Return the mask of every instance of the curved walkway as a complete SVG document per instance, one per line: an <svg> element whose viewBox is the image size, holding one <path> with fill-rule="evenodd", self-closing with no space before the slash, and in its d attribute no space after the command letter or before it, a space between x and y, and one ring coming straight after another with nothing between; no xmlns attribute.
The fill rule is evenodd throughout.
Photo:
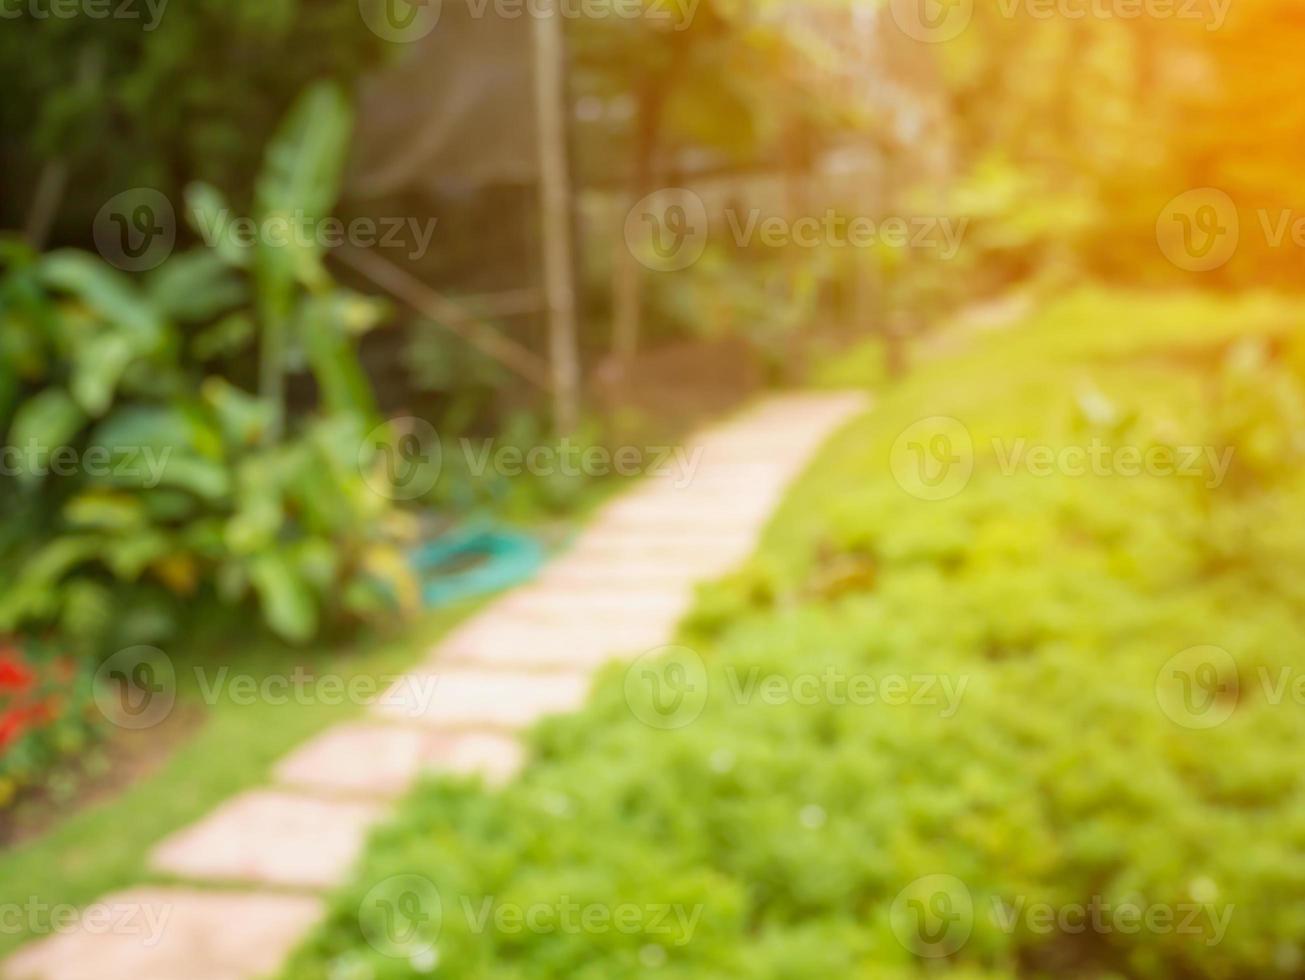
<svg viewBox="0 0 1305 980"><path fill-rule="evenodd" d="M788 484L835 428L866 407L862 395L839 393L776 396L685 442L690 467L647 479L603 509L570 550L552 562L533 583L505 594L458 628L372 707L369 718L327 730L280 762L271 785L241 794L160 843L151 855L151 872L180 884L142 887L105 897L67 931L36 941L9 959L0 974L12 980L243 980L272 974L326 912L322 893L344 882L363 848L369 828L387 813L387 805L425 771L480 773L493 782L511 778L523 760L514 734L545 715L577 708L587 696L591 671L611 658L664 645L691 604L694 584L723 574L747 556Z"/></svg>

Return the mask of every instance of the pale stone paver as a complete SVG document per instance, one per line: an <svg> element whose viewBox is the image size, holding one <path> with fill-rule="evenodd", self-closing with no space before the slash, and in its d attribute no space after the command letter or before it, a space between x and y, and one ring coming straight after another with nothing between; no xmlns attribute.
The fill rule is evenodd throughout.
<svg viewBox="0 0 1305 980"><path fill-rule="evenodd" d="M244 980L273 973L324 914L324 903L316 897L275 893L195 890L178 888L140 888L107 896L85 910L84 919L70 929L30 944L7 961L3 975L9 980L232 980ZM115 924L106 930L105 908Z"/></svg>
<svg viewBox="0 0 1305 980"><path fill-rule="evenodd" d="M502 785L515 776L524 762L524 751L518 739L496 732L468 732L457 734L441 742L441 750L427 761L429 770L438 773L447 772L463 775L480 775L491 785Z"/></svg>
<svg viewBox="0 0 1305 980"><path fill-rule="evenodd" d="M151 864L155 870L190 879L323 889L341 883L360 853L368 830L384 811L377 803L328 800L278 790L260 789L246 792L224 803L203 820L165 839L153 853Z"/></svg>
<svg viewBox="0 0 1305 980"><path fill-rule="evenodd" d="M449 635L426 662L397 683L371 709L369 718L327 731L283 759L272 774L279 787L244 793L158 845L150 860L154 869L197 881L305 888L331 888L352 870L369 828L384 814L386 803L425 772L480 775L493 785L511 779L523 762L523 749L513 734L549 714L573 711L586 699L593 670L615 657L638 654L671 642L677 622L691 606L696 583L721 575L746 557L789 483L833 428L865 408L865 398L855 394L802 394L773 398L692 439L689 450L606 506L577 540L530 584L500 598ZM25 980L243 980L273 972L323 912L318 899L274 893L154 889L126 894L141 902L173 901L173 924L159 943L147 946L139 936L72 934L36 942L8 961L0 975Z"/></svg>
<svg viewBox="0 0 1305 980"><path fill-rule="evenodd" d="M374 712L380 716L417 722L445 730L516 730L528 727L546 715L574 711L584 703L591 680L586 674L562 674L498 672L468 668L449 667L414 675L428 682L413 684L401 682L381 699Z"/></svg>
<svg viewBox="0 0 1305 980"><path fill-rule="evenodd" d="M432 750L430 733L406 727L380 724L357 723L333 727L301 746L279 764L274 773L275 781L285 787L315 791L336 795L359 795L379 797L393 797L404 793L425 767L425 761Z"/></svg>
<svg viewBox="0 0 1305 980"><path fill-rule="evenodd" d="M517 772L523 757L518 740L495 733L447 733L424 728L379 723L361 722L334 727L299 748L278 765L273 778L284 787L335 796L395 797L407 791L420 775L430 772L446 772L462 775L482 775L490 784L500 784Z"/></svg>

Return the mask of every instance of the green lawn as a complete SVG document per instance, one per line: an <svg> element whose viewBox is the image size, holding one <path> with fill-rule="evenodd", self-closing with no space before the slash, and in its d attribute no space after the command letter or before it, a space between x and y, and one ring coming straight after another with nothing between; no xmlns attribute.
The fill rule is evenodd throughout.
<svg viewBox="0 0 1305 980"><path fill-rule="evenodd" d="M1234 301L1080 293L958 359L924 367L830 443L781 508L758 555L738 573L706 589L681 638L707 663L708 693L681 728L649 727L634 716L684 720L616 665L604 672L589 708L534 732L535 760L516 783L496 795L464 781L430 780L374 838L361 875L337 897L331 917L285 973L291 978L487 977L802 977L987 976L1298 976L1305 940L1305 787L1299 765L1305 709L1261 682L1305 670L1305 554L1299 364L1257 360L1261 337L1278 342L1305 323L1300 306L1261 297ZM1018 438L1049 447L1233 447L1235 458L1217 487L1210 471L1041 475L1003 459ZM975 444L969 484L946 500L920 500L893 479L893 443L917 420L942 414L963 421ZM372 885L399 873L425 876L439 892L442 915L415 906L407 945L367 943L358 912ZM1209 685L1211 699L1181 700L1183 680ZM1189 647L1226 649L1208 671Z"/></svg>

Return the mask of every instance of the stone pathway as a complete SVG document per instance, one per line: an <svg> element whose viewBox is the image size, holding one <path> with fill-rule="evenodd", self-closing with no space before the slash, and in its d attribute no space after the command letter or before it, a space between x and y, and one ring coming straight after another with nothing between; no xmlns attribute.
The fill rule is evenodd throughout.
<svg viewBox="0 0 1305 980"><path fill-rule="evenodd" d="M368 718L328 730L289 755L274 770L274 785L241 793L198 822L161 841L150 857L151 871L186 885L139 888L106 897L87 910L72 929L32 943L7 960L2 975L10 980L240 980L272 974L326 912L321 894L344 882L363 849L368 831L423 772L479 773L494 784L510 779L524 760L514 734L547 714L575 710L587 697L591 671L613 657L634 655L669 642L698 582L721 575L747 556L786 486L834 429L866 406L861 395L839 393L777 396L688 441L690 453L701 448L696 471L646 479L602 511L570 550L552 562L534 582L500 597L445 638L431 655L374 704Z"/></svg>

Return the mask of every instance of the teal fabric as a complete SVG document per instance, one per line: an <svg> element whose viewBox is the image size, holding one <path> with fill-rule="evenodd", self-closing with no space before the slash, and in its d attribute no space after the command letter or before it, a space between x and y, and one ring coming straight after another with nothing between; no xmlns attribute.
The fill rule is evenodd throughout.
<svg viewBox="0 0 1305 980"><path fill-rule="evenodd" d="M473 527L454 531L418 547L410 553L410 561L422 580L423 604L432 608L506 588L534 577L545 562L545 549L536 539L520 532L491 527ZM458 571L448 570L459 561L478 557L484 558L473 567Z"/></svg>

